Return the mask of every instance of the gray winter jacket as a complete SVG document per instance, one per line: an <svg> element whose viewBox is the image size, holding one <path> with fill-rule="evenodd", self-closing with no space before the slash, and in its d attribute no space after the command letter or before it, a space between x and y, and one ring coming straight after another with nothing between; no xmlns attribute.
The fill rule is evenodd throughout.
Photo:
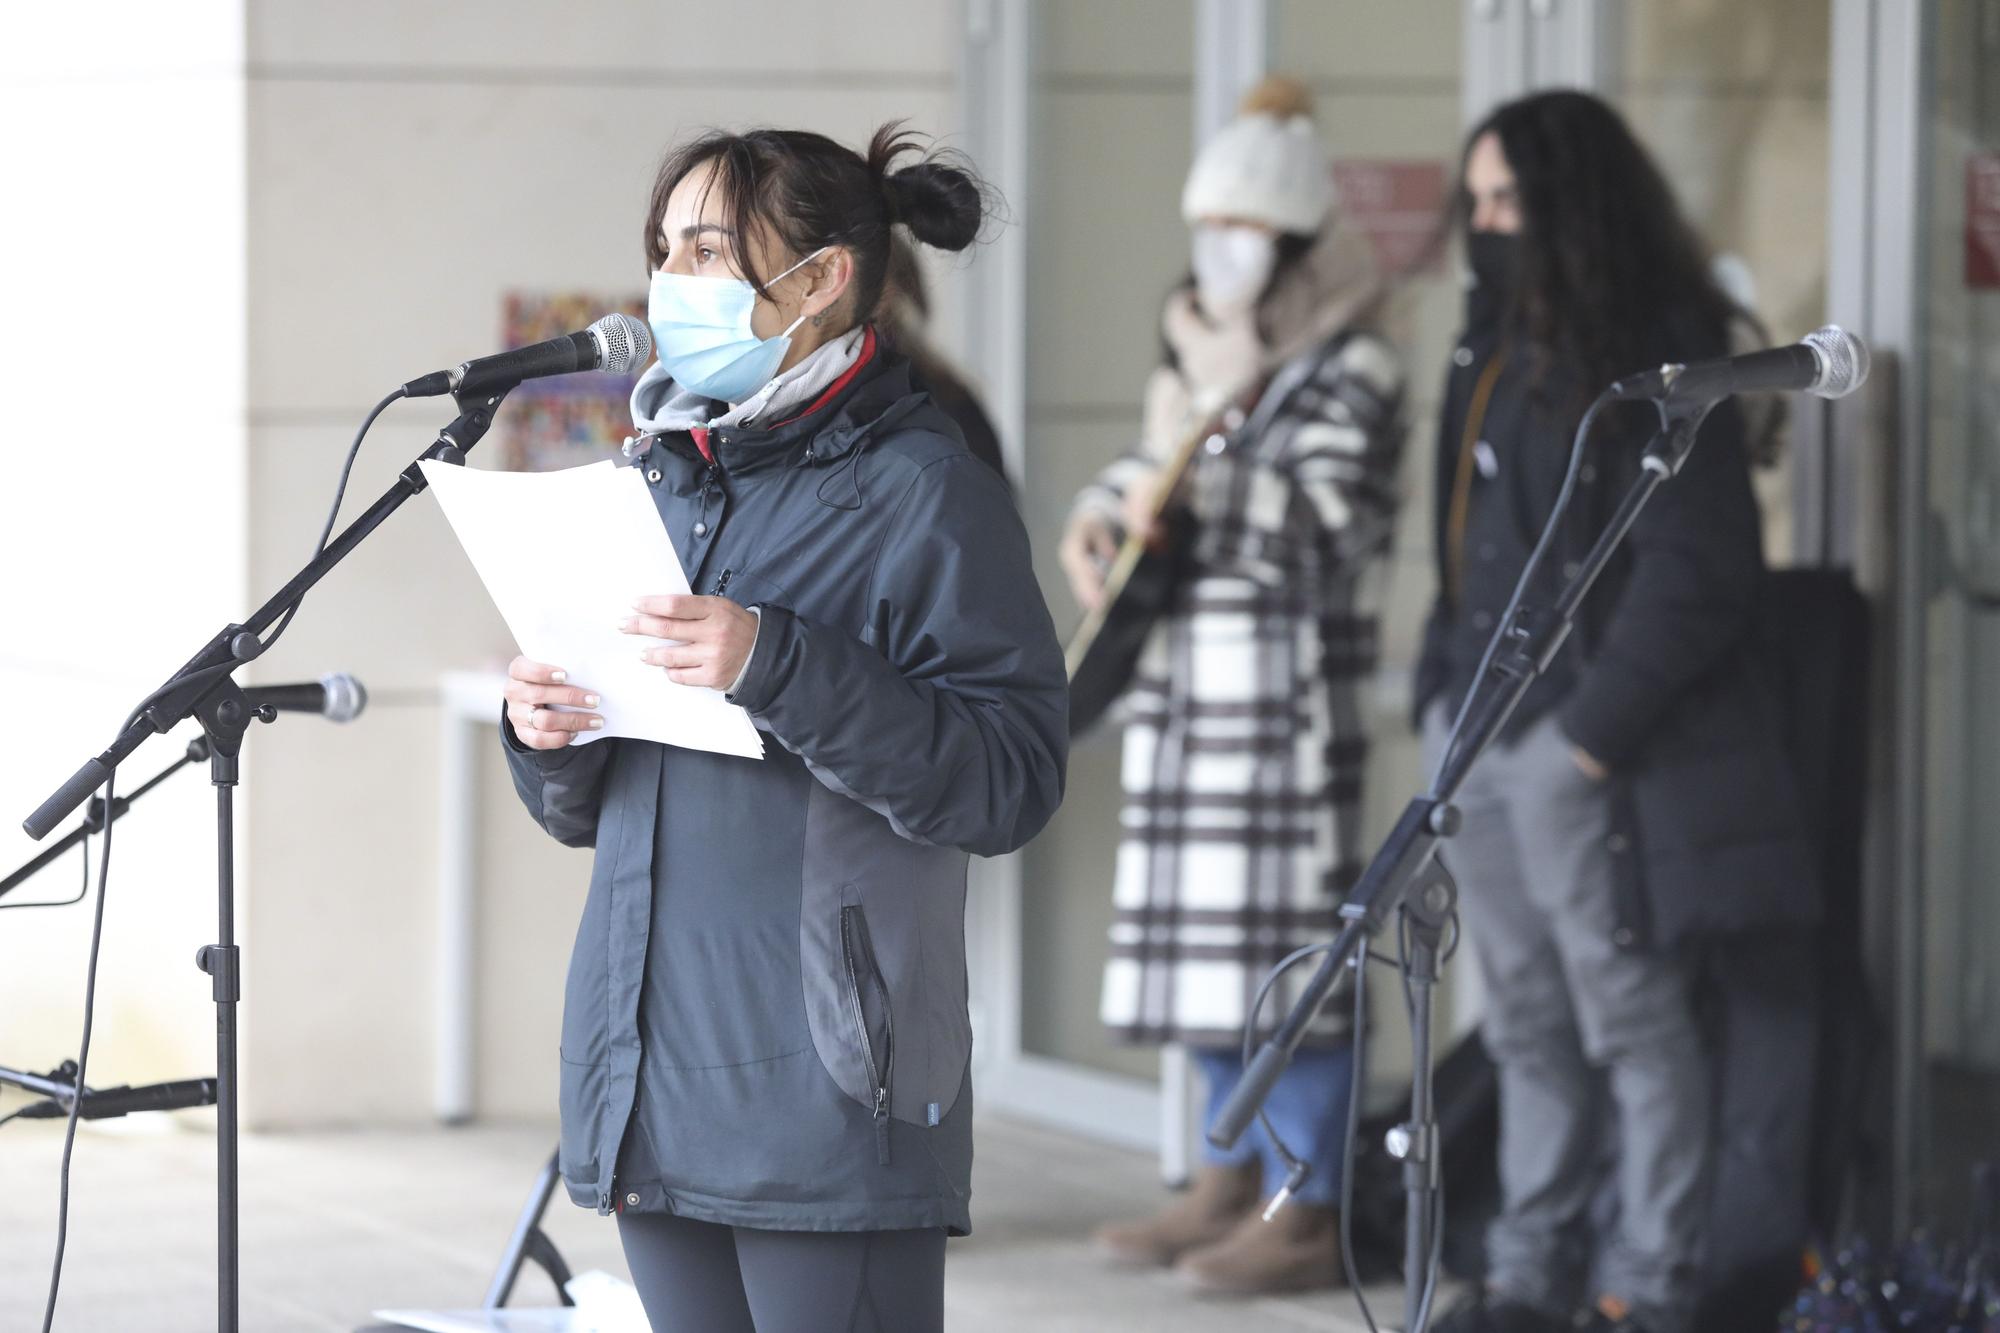
<svg viewBox="0 0 2000 1333"><path fill-rule="evenodd" d="M963 919L967 856L1017 849L1045 825L1062 798L1068 694L1060 648L1033 574L1026 535L1003 482L966 452L952 423L910 384L907 364L871 340L861 363L803 416L772 427L662 434L638 460L695 590L762 608L757 648L733 697L767 733L767 757L751 760L621 739L532 753L503 728L516 789L537 821L559 841L597 850L569 973L561 1047L561 1167L573 1200L600 1210L662 1211L725 1224L782 1230L969 1229L970 1049Z"/></svg>

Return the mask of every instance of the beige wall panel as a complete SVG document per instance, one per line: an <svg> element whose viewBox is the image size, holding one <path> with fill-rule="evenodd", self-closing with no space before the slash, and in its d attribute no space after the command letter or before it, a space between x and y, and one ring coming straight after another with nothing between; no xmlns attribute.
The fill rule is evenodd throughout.
<svg viewBox="0 0 2000 1333"><path fill-rule="evenodd" d="M1028 446L1029 472L1022 510L1034 550L1037 573L1059 632L1065 634L1081 620L1082 612L1071 596L1056 554L1059 541L1076 493L1137 439L1139 424L1136 412L1128 421L1112 417L1102 420L1077 421L1048 416L1030 416Z"/></svg>
<svg viewBox="0 0 2000 1333"><path fill-rule="evenodd" d="M712 101L670 88L611 104L591 88L549 84L487 85L257 80L251 84L250 182L250 391L253 410L313 410L348 422L399 381L499 348L501 293L508 289L643 291L646 278L640 238L653 171L668 144L726 115ZM914 128L944 130L952 114L947 91L886 85L861 91L794 93L756 98L755 120L816 127L847 142L860 142L883 120L908 116ZM450 419L434 405L403 410L426 424Z"/></svg>
<svg viewBox="0 0 2000 1333"><path fill-rule="evenodd" d="M343 727L293 715L255 736L258 768L246 787L254 856L244 890L251 908L245 946L245 1077L248 1123L261 1128L418 1121L428 1113L432 1080L437 822L438 709L432 703L375 697L363 717Z"/></svg>
<svg viewBox="0 0 2000 1333"><path fill-rule="evenodd" d="M1041 836L1022 855L1022 1040L1026 1051L1147 1077L1157 1068L1153 1054L1109 1042L1097 1021L1099 989L1111 914L1111 884L1120 822L1119 742L1115 730L1103 728L1071 749L1065 805ZM1060 634L1068 635L1079 619L1055 559L1055 544L1071 498L1083 483L1130 442L1137 420L1082 423L1030 418L1029 483L1024 511L1034 539L1038 571Z"/></svg>
<svg viewBox="0 0 2000 1333"><path fill-rule="evenodd" d="M334 4L310 0L252 0L247 4L251 58L259 70L334 65L393 70L462 71L492 78L513 71L572 72L598 83L606 100L623 101L618 92L656 74L659 88L700 78L705 98L735 103L717 116L732 119L771 90L771 81L789 75L821 75L848 82L878 82L885 78L951 78L957 50L959 6L940 0L851 0L834 11L814 0L762 0L705 5L681 0L634 4L626 0L582 0L557 9L529 0L463 0L416 4L371 0Z"/></svg>
<svg viewBox="0 0 2000 1333"><path fill-rule="evenodd" d="M1395 158L1447 161L1455 165L1459 138L1459 105L1455 89L1436 90L1424 84L1403 88L1340 84L1314 87L1315 115L1332 157Z"/></svg>
<svg viewBox="0 0 2000 1333"><path fill-rule="evenodd" d="M1629 84L1636 87L1699 86L1718 90L1752 84L1762 93L1812 91L1823 94L1827 80L1831 6L1824 0L1764 0L1750 5L1737 0L1676 0L1668 5L1651 0L1594 0L1623 31L1624 62Z"/></svg>
<svg viewBox="0 0 2000 1333"><path fill-rule="evenodd" d="M1149 1078L1157 1068L1154 1050L1112 1043L1098 1022L1100 988L1112 910L1112 883L1119 827L1119 743L1115 733L1105 731L1072 748L1065 805L1050 826L1024 853L1021 920L1023 958L1022 1043L1028 1053L1059 1058Z"/></svg>
<svg viewBox="0 0 2000 1333"><path fill-rule="evenodd" d="M1107 82L1138 77L1173 80L1185 88L1189 83L1194 41L1193 5L1185 0L1046 0L1036 6L1038 76L1045 81L1085 80ZM1184 119L1177 128L1184 142L1192 122Z"/></svg>
<svg viewBox="0 0 2000 1333"><path fill-rule="evenodd" d="M1028 214L1032 227L1028 237L1028 386L1031 410L1054 405L1137 409L1147 372L1159 361L1158 314L1167 289L1188 269L1188 234L1180 219L1179 196L1189 163L1190 100L1182 93L1042 91L1036 102L1037 169Z"/></svg>
<svg viewBox="0 0 2000 1333"><path fill-rule="evenodd" d="M1435 597L1436 573L1429 548L1417 554L1399 554L1391 560L1387 576L1387 592L1383 617L1382 667L1387 671L1400 672L1413 668L1420 651L1423 629Z"/></svg>
<svg viewBox="0 0 2000 1333"><path fill-rule="evenodd" d="M1316 83L1336 81L1440 81L1442 92L1455 99L1463 44L1461 34L1462 0L1403 0L1395 4L1339 4L1318 0L1281 0L1272 6L1273 56L1275 68Z"/></svg>
<svg viewBox="0 0 2000 1333"><path fill-rule="evenodd" d="M592 852L555 843L528 815L515 792L498 740L484 749L479 772L477 875L477 1108L482 1118L553 1119L557 1102L558 1051L567 964L591 873Z"/></svg>

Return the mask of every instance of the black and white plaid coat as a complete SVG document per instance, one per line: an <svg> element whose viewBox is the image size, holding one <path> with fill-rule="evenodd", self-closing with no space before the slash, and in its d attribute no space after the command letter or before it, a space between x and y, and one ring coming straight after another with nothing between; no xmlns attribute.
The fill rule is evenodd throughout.
<svg viewBox="0 0 2000 1333"><path fill-rule="evenodd" d="M1377 599L1392 538L1403 435L1401 366L1386 340L1360 332L1337 335L1306 353L1317 363L1261 434L1197 459L1187 499L1200 526L1191 573L1146 646L1125 703L1123 828L1101 1017L1116 1036L1140 1042L1236 1043L1257 987L1270 967L1298 947L1332 937L1340 899L1358 873L1360 798L1368 746L1359 695L1378 658ZM1117 521L1121 495L1136 477L1156 466L1160 440L1109 467L1077 502ZM1262 1027L1280 1019L1313 969L1300 966L1267 998ZM1313 1037L1337 1041L1349 1028L1347 1005L1325 1007ZM1187 390L1155 383L1155 397Z"/></svg>

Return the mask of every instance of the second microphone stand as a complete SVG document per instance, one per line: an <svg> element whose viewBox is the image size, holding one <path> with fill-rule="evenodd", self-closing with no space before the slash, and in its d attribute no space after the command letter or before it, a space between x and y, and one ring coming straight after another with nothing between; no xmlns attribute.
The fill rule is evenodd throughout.
<svg viewBox="0 0 2000 1333"><path fill-rule="evenodd" d="M1453 800L1476 761L1497 736L1535 679L1547 668L1568 638L1581 604L1659 485L1679 473L1708 405L1687 408L1660 404L1660 426L1645 449L1639 474L1583 562L1566 581L1546 619L1534 614L1522 600L1539 570L1533 560L1521 575L1514 614L1496 627L1490 667L1472 686L1472 694L1451 734L1431 789L1412 800L1340 908L1344 924L1307 986L1271 1038L1265 1041L1220 1112L1207 1137L1218 1147L1231 1148L1247 1129L1330 995L1340 973L1401 912L1407 933L1414 1051L1410 1119L1391 1133L1391 1148L1403 1162L1406 1200L1405 1301L1407 1333L1423 1333L1433 1292L1429 1279L1439 1217L1437 1205L1442 1166L1433 1096L1430 1044L1431 1012L1444 932L1456 911L1456 889L1435 858L1441 841L1455 833L1461 821ZM1550 524L1564 521L1560 508Z"/></svg>

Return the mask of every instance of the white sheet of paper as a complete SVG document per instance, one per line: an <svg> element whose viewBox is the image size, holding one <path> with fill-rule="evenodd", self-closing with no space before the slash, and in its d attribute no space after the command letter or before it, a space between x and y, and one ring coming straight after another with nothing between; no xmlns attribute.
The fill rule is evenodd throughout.
<svg viewBox="0 0 2000 1333"><path fill-rule="evenodd" d="M376 1310L373 1317L422 1333L644 1333L649 1326L636 1290L630 1283L597 1269L573 1277L564 1289L576 1305L572 1308L435 1311L413 1310Z"/></svg>
<svg viewBox="0 0 2000 1333"><path fill-rule="evenodd" d="M486 471L426 460L422 470L454 532L525 657L566 669L569 684L598 693L605 724L600 731L578 733L578 744L618 735L750 758L763 757L762 739L745 711L716 690L672 683L661 669L639 661L640 651L666 641L621 633L616 624L633 614L632 601L641 596L690 592L689 582L639 472L605 461L560 471L536 473Z"/></svg>
<svg viewBox="0 0 2000 1333"><path fill-rule="evenodd" d="M375 1319L418 1333L583 1333L590 1326L579 1323L573 1311L565 1308L552 1309L448 1310L381 1309L372 1312ZM632 1328L644 1329L643 1323Z"/></svg>

